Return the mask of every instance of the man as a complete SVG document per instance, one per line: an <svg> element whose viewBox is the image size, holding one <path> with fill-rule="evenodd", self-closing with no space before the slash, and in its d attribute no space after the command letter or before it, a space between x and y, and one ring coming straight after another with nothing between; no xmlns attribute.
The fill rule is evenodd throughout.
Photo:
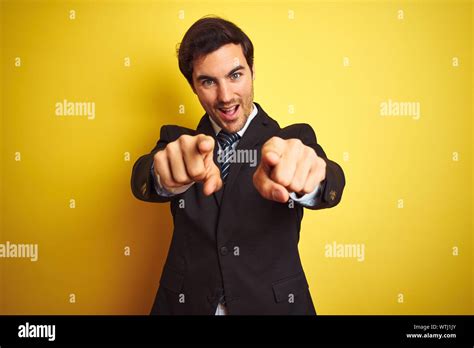
<svg viewBox="0 0 474 348"><path fill-rule="evenodd" d="M152 202L169 202L174 223L173 237L160 281L160 285L151 314L316 314L300 259L297 246L304 207L311 209L321 209L335 206L340 201L345 183L344 174L339 165L329 159L317 141L314 131L308 124L297 124L281 129L276 121L269 117L260 105L253 101L253 81L256 75L253 60L253 46L248 36L232 23L217 17L204 17L192 25L184 36L178 50L179 67L206 112L196 130L170 125L162 127L159 141L151 153L140 157L134 164L131 183L133 193L137 199Z"/></svg>

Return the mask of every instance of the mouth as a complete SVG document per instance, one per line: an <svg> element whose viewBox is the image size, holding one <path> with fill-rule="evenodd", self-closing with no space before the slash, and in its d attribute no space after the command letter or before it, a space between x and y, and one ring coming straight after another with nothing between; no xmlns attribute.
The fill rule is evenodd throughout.
<svg viewBox="0 0 474 348"><path fill-rule="evenodd" d="M221 118L226 121L232 121L236 119L237 118L237 114L240 107L240 104L238 104L228 108L218 108Z"/></svg>

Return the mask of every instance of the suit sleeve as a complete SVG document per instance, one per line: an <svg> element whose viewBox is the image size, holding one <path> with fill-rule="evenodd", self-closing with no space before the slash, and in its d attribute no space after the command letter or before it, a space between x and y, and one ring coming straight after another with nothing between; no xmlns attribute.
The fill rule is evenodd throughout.
<svg viewBox="0 0 474 348"><path fill-rule="evenodd" d="M156 193L154 178L151 169L153 162L154 156L157 152L164 149L167 145L167 144L176 140L183 134L194 135L194 131L183 127L169 125L161 126L160 134L160 138L155 146L150 153L144 155L138 158L133 167L131 178L131 189L134 196L140 200L150 202L166 202L171 201L172 197L161 196Z"/></svg>
<svg viewBox="0 0 474 348"><path fill-rule="evenodd" d="M329 159L321 146L317 143L317 139L314 131L310 125L306 124L295 124L282 129L280 135L283 139L298 138L306 145L314 149L317 155L323 159L326 163L326 177L321 184L321 191L317 198L319 198L314 206L305 206L306 208L315 210L329 208L336 206L341 200L343 191L345 184L345 177L342 168L335 162Z"/></svg>

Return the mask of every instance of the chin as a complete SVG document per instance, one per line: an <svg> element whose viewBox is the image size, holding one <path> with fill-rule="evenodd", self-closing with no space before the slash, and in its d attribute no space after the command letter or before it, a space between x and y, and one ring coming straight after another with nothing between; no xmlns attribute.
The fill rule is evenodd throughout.
<svg viewBox="0 0 474 348"><path fill-rule="evenodd" d="M230 124L225 124L223 128L228 132L230 133L234 133L239 131L244 127L246 120L246 119L242 120L237 120L234 122Z"/></svg>

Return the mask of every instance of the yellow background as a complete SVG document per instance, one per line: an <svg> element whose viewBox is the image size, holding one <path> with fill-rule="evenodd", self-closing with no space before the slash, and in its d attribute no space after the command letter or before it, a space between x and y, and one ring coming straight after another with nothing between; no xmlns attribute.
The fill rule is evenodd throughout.
<svg viewBox="0 0 474 348"><path fill-rule="evenodd" d="M143 203L132 196L130 186L131 167L138 157L154 148L162 124L177 124L194 128L204 112L178 68L175 47L191 24L203 15L216 14L237 23L249 36L255 45L255 99L282 127L299 121L311 124L328 156L344 167L347 183L341 204L332 210L305 211L299 248L318 314L473 314L473 257L472 100L473 3L466 1L354 2L220 1L80 1L2 1L1 6L1 243L39 243L39 260L0 258L0 314L147 314L151 308L173 229L168 204ZM96 102L96 118L55 116L55 103L65 100ZM420 102L421 118L380 116L380 103L387 100ZM324 246L333 242L365 244L365 260L324 257ZM124 66L124 57L130 57L131 67ZM131 256L124 255L125 246L131 247ZM179 105L185 105L186 114L179 114ZM15 67L15 57L21 57L21 66ZM452 66L453 56L459 59L459 66ZM21 161L15 161L15 152L21 152ZM76 207L71 209L68 200L75 199ZM70 303L70 294L76 294L76 303ZM459 161L453 161L453 152L459 153ZM349 58L349 66L342 65L344 57ZM75 10L76 19L70 19L70 11ZM458 247L459 255L453 256L453 247Z"/></svg>

